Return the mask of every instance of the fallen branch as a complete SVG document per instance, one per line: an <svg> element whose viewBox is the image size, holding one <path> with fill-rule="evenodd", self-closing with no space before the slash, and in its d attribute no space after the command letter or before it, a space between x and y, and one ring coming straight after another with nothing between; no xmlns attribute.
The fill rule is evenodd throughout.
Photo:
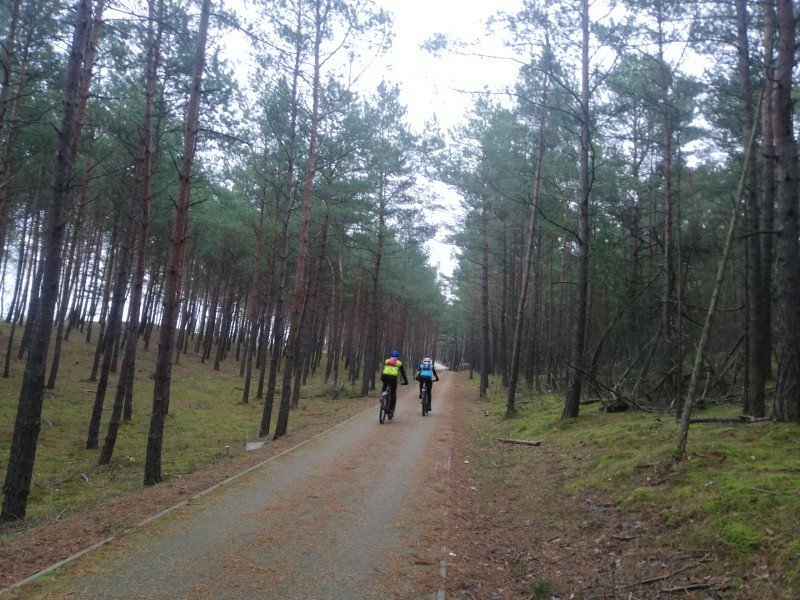
<svg viewBox="0 0 800 600"><path fill-rule="evenodd" d="M668 574L644 579L621 587L633 587L639 585L646 585L658 582L672 577L688 569L695 567L704 562L708 555L693 563L688 564Z"/></svg>
<svg viewBox="0 0 800 600"><path fill-rule="evenodd" d="M715 417L693 418L688 421L691 423L710 423L743 424L762 422L771 420L769 417L758 418L745 415L740 415L737 417Z"/></svg>
<svg viewBox="0 0 800 600"><path fill-rule="evenodd" d="M515 444L531 446L540 446L542 442L541 440L536 441L532 440L517 439L505 438L498 438L498 441L502 443Z"/></svg>
<svg viewBox="0 0 800 600"><path fill-rule="evenodd" d="M659 590L662 593L674 593L691 591L696 590L710 589L715 587L722 582L716 581L711 581L713 582L686 584L688 585L671 588L663 588Z"/></svg>
<svg viewBox="0 0 800 600"><path fill-rule="evenodd" d="M760 488L748 488L749 491L759 492L762 493L771 494L776 496L787 495L789 496L794 495L800 495L800 493L794 492L796 493L786 492L778 492L764 489Z"/></svg>

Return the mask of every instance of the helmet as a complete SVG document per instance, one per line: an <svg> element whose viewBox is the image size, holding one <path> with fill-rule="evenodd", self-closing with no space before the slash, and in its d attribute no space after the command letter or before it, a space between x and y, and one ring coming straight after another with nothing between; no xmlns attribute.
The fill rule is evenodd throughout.
<svg viewBox="0 0 800 600"><path fill-rule="evenodd" d="M423 363L430 363L432 362L430 358L429 357L425 357L423 360Z"/></svg>
<svg viewBox="0 0 800 600"><path fill-rule="evenodd" d="M394 358L398 358L400 355L400 353L396 350L392 350L390 354L390 356Z"/></svg>

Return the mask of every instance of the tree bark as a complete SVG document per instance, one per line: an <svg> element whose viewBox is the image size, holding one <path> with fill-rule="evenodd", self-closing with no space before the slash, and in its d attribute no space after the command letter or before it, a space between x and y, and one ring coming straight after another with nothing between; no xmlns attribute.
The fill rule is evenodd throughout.
<svg viewBox="0 0 800 600"><path fill-rule="evenodd" d="M169 262L167 272L159 343L155 369L153 403L145 464L144 484L148 486L161 482L161 455L165 419L169 402L173 345L180 300L181 274L185 260L188 230L191 176L197 140L202 78L204 69L211 0L204 0L202 6L196 52L194 60L191 85L184 132L183 156L180 167Z"/></svg>
<svg viewBox="0 0 800 600"><path fill-rule="evenodd" d="M793 0L777 0L778 47L773 90L773 122L776 156L778 239L777 243L778 333L779 358L774 403L774 418L781 422L800 422L800 244L798 240L798 197L797 170L798 164L797 147L793 129L792 73L794 65L796 45L796 20Z"/></svg>
<svg viewBox="0 0 800 600"><path fill-rule="evenodd" d="M588 307L588 277L590 241L589 236L589 203L590 185L589 164L590 140L589 71L589 9L588 0L582 0L581 22L582 32L580 143L580 164L579 168L580 198L578 204L578 238L579 252L577 276L576 312L571 351L570 381L566 396L562 418L577 418L579 414L583 369L582 369Z"/></svg>
<svg viewBox="0 0 800 600"><path fill-rule="evenodd" d="M534 179L534 188L531 195L529 210L529 215L525 254L523 259L520 286L513 337L509 371L508 393L506 407L506 416L510 417L516 412L515 403L515 397L519 374L519 367L522 339L522 331L529 284L534 262L534 251L536 236L536 226L538 211L538 203L542 177L542 166L544 151L544 133L548 114L546 110L542 108L536 156ZM547 85L545 81L542 106L547 106ZM531 341L531 345L536 344L535 337Z"/></svg>
<svg viewBox="0 0 800 600"><path fill-rule="evenodd" d="M91 5L89 0L80 0L76 6L76 20L66 74L62 104L61 126L58 132L53 171L51 202L47 208L42 273L42 281L37 314L19 397L19 402L3 491L4 497L0 521L11 521L25 516L41 422L44 393L44 373L58 292L62 244L69 209L70 187L74 172L74 162L71 150L75 141L81 78L87 38L90 27Z"/></svg>
<svg viewBox="0 0 800 600"><path fill-rule="evenodd" d="M154 31L156 20L155 0L148 0L148 14L147 55L145 69L145 108L141 131L140 148L136 168L136 181L132 188L129 225L130 229L129 239L132 244L135 225L136 204L141 206L137 252L136 271L132 282L126 331L125 350L117 384L115 398L105 440L97 464L109 464L113 454L122 417L129 421L132 417L132 402L139 320L141 307L146 250L149 226L149 209L152 192L152 129L153 99L155 89L160 37L160 26L158 36Z"/></svg>
<svg viewBox="0 0 800 600"><path fill-rule="evenodd" d="M683 404L679 433L678 444L673 457L677 462L685 459L689 428L699 381L699 377L705 351L716 314L716 310L727 263L733 240L739 210L744 198L747 176L755 145L755 129L751 129L738 189L736 202L732 210L727 233L715 280L711 298L698 345L686 399ZM760 115L762 100L758 105L757 114Z"/></svg>
<svg viewBox="0 0 800 600"><path fill-rule="evenodd" d="M489 289L489 267L488 210L485 199L481 212L482 258L481 297L481 332L480 355L480 374L479 393L480 397L486 397L488 392L491 353L490 340Z"/></svg>
<svg viewBox="0 0 800 600"><path fill-rule="evenodd" d="M261 268L266 201L262 194L259 210L259 221L255 232L256 238L256 244L250 294L248 302L248 316L246 321L248 328L245 356L243 362L245 367L242 400L243 405L248 403L253 367L253 358L256 351L256 343L260 327L259 322L261 311L261 279L260 274Z"/></svg>
<svg viewBox="0 0 800 600"><path fill-rule="evenodd" d="M744 413L752 416L763 417L765 413L765 392L766 374L764 366L763 356L769 354L768 339L765 328L765 292L763 286L760 227L761 223L759 200L756 193L756 180L755 161L750 160L745 175L744 197L745 215L745 231L747 314L747 372L744 407ZM749 19L747 8L747 0L736 0L737 26L737 46L743 145L747 143L751 136L755 123L752 112L753 95L750 72L750 62L748 37Z"/></svg>
<svg viewBox="0 0 800 600"><path fill-rule="evenodd" d="M774 57L775 15L773 2L763 2L764 21L763 36L765 75L765 95L762 108L762 144L763 164L761 204L761 229L764 233L761 237L761 257L762 261L761 272L763 278L762 287L765 295L764 304L764 332L766 339L765 344L769 351L762 356L766 378L771 379L773 375L772 356L772 300L771 296L774 258L774 239L773 235L776 186L775 176L776 164L773 123L772 96L774 73L773 61Z"/></svg>
<svg viewBox="0 0 800 600"><path fill-rule="evenodd" d="M330 5L328 2L323 12L322 7L323 0L316 0L314 4L315 17L314 58L314 67L312 85L312 106L304 187L297 260L295 274L295 281L291 303L289 325L289 338L286 344L281 399L274 437L281 437L287 433L288 421L291 398L291 381L302 331L308 285L307 259L310 241L310 221L313 198L313 181L316 168L317 140L319 121L321 57L320 52L323 34L323 27Z"/></svg>

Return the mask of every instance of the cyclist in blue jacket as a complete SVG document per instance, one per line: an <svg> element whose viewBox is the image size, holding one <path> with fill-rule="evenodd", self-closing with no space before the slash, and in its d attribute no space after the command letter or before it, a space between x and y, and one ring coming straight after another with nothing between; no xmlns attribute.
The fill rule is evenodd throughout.
<svg viewBox="0 0 800 600"><path fill-rule="evenodd" d="M428 384L429 396L430 404L432 404L432 385L434 381L439 381L438 375L436 372L434 363L429 357L425 357L420 365L419 365L417 374L415 378L419 381L419 398L422 399L422 391L423 385L426 381ZM431 408L429 405L428 409L430 412Z"/></svg>

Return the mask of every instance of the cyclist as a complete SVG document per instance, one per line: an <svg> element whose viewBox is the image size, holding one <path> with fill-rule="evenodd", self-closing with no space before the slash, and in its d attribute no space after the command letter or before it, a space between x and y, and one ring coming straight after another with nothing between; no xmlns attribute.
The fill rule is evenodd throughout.
<svg viewBox="0 0 800 600"><path fill-rule="evenodd" d="M419 393L419 398L422 399L422 391L423 385L426 381L428 383L429 397L429 403L428 410L431 411L432 397L432 387L433 381L439 381L438 375L435 369L435 365L429 357L425 357L419 367L415 378L419 381L420 392Z"/></svg>
<svg viewBox="0 0 800 600"><path fill-rule="evenodd" d="M402 376L402 385L408 385L408 380L398 350L392 350L389 358L385 360L383 369L381 379L383 385L381 395L388 389L390 394L390 403L389 418L392 418L396 403L396 393L398 381L398 376Z"/></svg>

